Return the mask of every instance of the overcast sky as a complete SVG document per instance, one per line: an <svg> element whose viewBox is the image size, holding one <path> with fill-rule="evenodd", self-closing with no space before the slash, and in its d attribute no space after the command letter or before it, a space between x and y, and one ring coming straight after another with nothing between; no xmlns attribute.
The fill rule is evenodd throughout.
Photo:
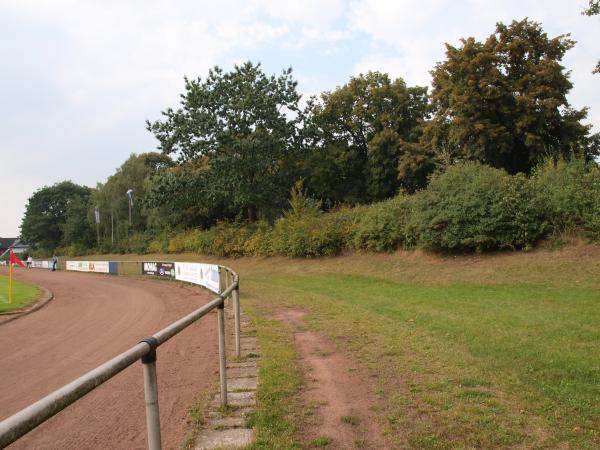
<svg viewBox="0 0 600 450"><path fill-rule="evenodd" d="M600 132L600 75L590 74L600 55L600 18L580 15L587 2L583 0L293 0L204 1L200 0L95 0L0 0L0 164L3 179L0 189L0 237L17 236L27 200L37 189L64 180L92 186L104 181L131 154L155 150L157 143L145 129L145 119L159 119L161 109L178 105L184 77L206 76L208 69L216 64L226 69L246 60L261 62L266 73L277 73L291 65L301 93L311 95L346 83L350 76L371 70L384 71L395 77L402 77L410 85L430 85L430 69L444 58L445 42L458 46L460 37L473 36L481 40L491 34L497 21L508 23L528 17L539 22L551 37L569 32L577 44L564 61L575 86L569 99L573 107L589 106L589 122Z"/></svg>

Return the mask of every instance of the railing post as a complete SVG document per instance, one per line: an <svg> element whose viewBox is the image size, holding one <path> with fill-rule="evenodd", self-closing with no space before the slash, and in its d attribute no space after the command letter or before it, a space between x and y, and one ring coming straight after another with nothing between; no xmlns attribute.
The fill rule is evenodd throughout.
<svg viewBox="0 0 600 450"><path fill-rule="evenodd" d="M224 409L227 405L227 390L226 367L225 331L224 304L224 299L219 305L217 311L218 322L219 356L220 382L220 389L221 405Z"/></svg>
<svg viewBox="0 0 600 450"><path fill-rule="evenodd" d="M225 272L225 268L221 266L219 266L219 293L223 292L226 288Z"/></svg>
<svg viewBox="0 0 600 450"><path fill-rule="evenodd" d="M157 379L156 368L156 348L159 342L153 337L141 341L147 343L150 347L150 352L142 357L145 396L146 410L146 416L148 440L148 446L149 450L162 450L161 437Z"/></svg>
<svg viewBox="0 0 600 450"><path fill-rule="evenodd" d="M234 276L234 281L237 285L233 291L233 302L234 318L235 340L235 349L236 357L241 357L240 333L241 329L240 312L239 287L239 278Z"/></svg>
<svg viewBox="0 0 600 450"><path fill-rule="evenodd" d="M225 282L226 286L225 287L226 289L230 286L232 281L231 280L231 274L229 270L227 268L225 271L226 276L225 277Z"/></svg>

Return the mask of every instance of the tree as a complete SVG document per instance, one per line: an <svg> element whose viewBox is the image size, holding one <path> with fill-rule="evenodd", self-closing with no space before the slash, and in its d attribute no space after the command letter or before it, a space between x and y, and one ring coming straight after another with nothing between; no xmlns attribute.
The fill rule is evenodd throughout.
<svg viewBox="0 0 600 450"><path fill-rule="evenodd" d="M434 110L434 119L428 123L424 134L427 138L423 150L455 162L461 160L475 160L499 168L503 168L512 174L519 172L527 173L544 157L582 155L589 159L595 155L587 144L589 127L580 122L587 117L587 109L576 110L570 107L566 97L572 87L568 73L560 63L564 55L575 43L566 35L549 38L538 23L525 19L507 26L498 22L495 32L482 43L473 38L463 39L460 47L447 46L446 61L437 64L432 72L433 80L432 103Z"/></svg>
<svg viewBox="0 0 600 450"><path fill-rule="evenodd" d="M65 221L62 227L63 234L61 244L66 246L74 244L84 248L90 248L94 243L96 238L93 228L88 220L88 206L90 195L83 197L76 197L72 199L66 211L65 217Z"/></svg>
<svg viewBox="0 0 600 450"><path fill-rule="evenodd" d="M149 216L153 216L154 212L146 208L146 196L150 179L155 175L164 171L175 164L168 156L158 153L150 152L137 155L133 154L110 176L104 184L99 184L92 195L87 212L87 218L90 224L95 226L94 208L99 208L101 221L99 230L104 242L114 238L118 240L132 231L143 232L148 228ZM126 193L129 189L133 190L134 205L132 209L132 222L129 226L129 208Z"/></svg>
<svg viewBox="0 0 600 450"><path fill-rule="evenodd" d="M420 125L428 113L427 89L423 87L407 87L402 79L391 80L387 74L370 72L350 79L348 83L332 92L322 93L320 100L309 104L311 121L309 129L313 136L311 144L315 149L308 160L307 183L312 193L330 204L339 202L358 203L384 199L393 195L406 183L407 179L398 176L398 161L408 143L417 141Z"/></svg>
<svg viewBox="0 0 600 450"><path fill-rule="evenodd" d="M149 211L149 226L155 229L165 228L174 229L188 228L198 226L206 228L214 224L217 220L227 218L235 218L236 210L230 207L231 203L222 193L215 192L210 181L210 175L205 161L200 160L198 164L187 163L178 165L155 175L149 180L145 200L145 204Z"/></svg>
<svg viewBox="0 0 600 450"><path fill-rule="evenodd" d="M584 10L583 14L590 16L599 15L600 13L600 1L598 0L589 0L588 8ZM593 73L600 73L600 60L593 71Z"/></svg>
<svg viewBox="0 0 600 450"><path fill-rule="evenodd" d="M52 186L39 189L29 198L21 226L21 237L31 245L41 248L51 250L61 245L70 244L65 239L65 230L69 239L85 240L89 233L89 226L86 221L75 216L82 212L82 205L87 205L91 190L87 187L78 185L68 181L63 181Z"/></svg>
<svg viewBox="0 0 600 450"><path fill-rule="evenodd" d="M180 163L193 165L202 159L206 159L205 184L219 200L227 199L237 211L243 212L251 222L275 209L279 210L284 204L295 175L288 172L293 168L294 153L297 137L297 125L301 119L301 112L298 106L300 98L296 91L297 82L293 80L291 69L284 70L278 77L265 75L260 66L247 62L226 73L218 67L209 71L207 79L185 80L185 92L182 96L181 106L178 110L168 109L162 113L166 119L152 123L148 122L147 127L157 138L163 153L176 155Z"/></svg>

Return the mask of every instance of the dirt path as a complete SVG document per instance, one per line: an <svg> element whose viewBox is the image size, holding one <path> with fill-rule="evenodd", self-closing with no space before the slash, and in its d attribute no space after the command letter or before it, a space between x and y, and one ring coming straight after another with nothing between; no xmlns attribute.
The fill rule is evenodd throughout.
<svg viewBox="0 0 600 450"><path fill-rule="evenodd" d="M121 278L115 276L22 269L15 272L16 279L43 286L53 291L55 298L47 305L36 312L0 326L0 420L10 415L121 352L211 299L213 295L201 289L172 283ZM13 449L147 449L142 372L141 363L136 363L9 447ZM187 413L195 395L212 384L217 369L216 314L210 314L158 349L159 400L164 448L178 448L185 434Z"/></svg>
<svg viewBox="0 0 600 450"><path fill-rule="evenodd" d="M386 449L390 448L383 437L373 413L370 408L376 402L372 390L354 363L348 358L337 352L334 345L324 337L314 332L307 330L302 321L303 311L288 310L278 314L277 318L292 325L295 330L295 342L306 377L306 389L302 395L305 416L310 418L305 435L305 441L310 442L320 438L330 438L330 443L325 447L329 449Z"/></svg>

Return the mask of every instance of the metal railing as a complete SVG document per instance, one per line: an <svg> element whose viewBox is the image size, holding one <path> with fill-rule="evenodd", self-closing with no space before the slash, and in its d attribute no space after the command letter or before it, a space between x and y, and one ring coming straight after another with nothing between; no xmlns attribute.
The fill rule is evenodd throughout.
<svg viewBox="0 0 600 450"><path fill-rule="evenodd" d="M230 297L233 303L235 338L235 355L240 357L240 325L239 280L238 274L226 267L219 266L224 278L225 289L213 300L115 357L11 416L0 422L0 448L4 448L79 399L139 360L142 362L144 383L148 440L149 450L158 450L162 448L161 439L156 362L156 348L216 308L217 311L220 382L220 397L222 407L227 406L226 354L225 343L225 319L224 314L225 300Z"/></svg>

